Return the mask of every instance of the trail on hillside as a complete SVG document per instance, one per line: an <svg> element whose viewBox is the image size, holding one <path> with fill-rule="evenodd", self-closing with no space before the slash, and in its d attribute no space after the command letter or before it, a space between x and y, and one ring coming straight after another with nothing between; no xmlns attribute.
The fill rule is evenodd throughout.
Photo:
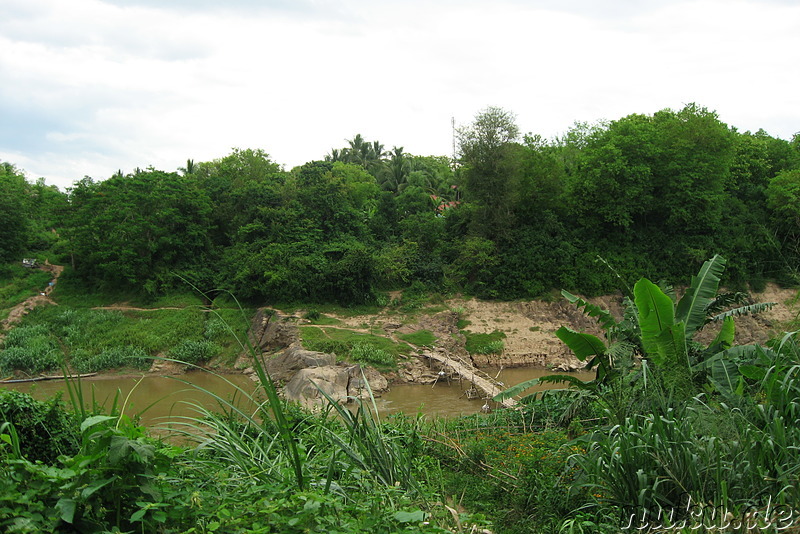
<svg viewBox="0 0 800 534"><path fill-rule="evenodd" d="M47 304L58 305L50 296L57 283L58 279L63 271L64 267L60 265L54 265L47 262L38 268L52 273L53 277L47 287L42 289L39 294L30 297L11 309L7 318L0 322L0 330L5 331L9 330L12 326L20 322L24 316L28 314L31 310L40 305ZM0 339L5 336L0 331Z"/></svg>

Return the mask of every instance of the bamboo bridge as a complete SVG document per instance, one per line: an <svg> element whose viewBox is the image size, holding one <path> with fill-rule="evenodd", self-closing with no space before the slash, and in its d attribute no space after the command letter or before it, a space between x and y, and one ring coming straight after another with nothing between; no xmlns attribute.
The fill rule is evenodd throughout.
<svg viewBox="0 0 800 534"><path fill-rule="evenodd" d="M440 363L443 370L448 369L465 380L470 381L475 389L481 391L486 398L490 399L500 393L505 389L497 380L460 357L454 357L428 351L420 351L421 356ZM517 402L510 398L498 403L507 408L516 408Z"/></svg>

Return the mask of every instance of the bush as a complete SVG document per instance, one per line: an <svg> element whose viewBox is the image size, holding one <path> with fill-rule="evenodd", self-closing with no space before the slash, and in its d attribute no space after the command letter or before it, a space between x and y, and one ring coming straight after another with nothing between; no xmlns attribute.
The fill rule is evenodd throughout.
<svg viewBox="0 0 800 534"><path fill-rule="evenodd" d="M204 330L204 337L210 341L217 341L228 335L230 331L230 328L226 322L222 319L217 317L206 322Z"/></svg>
<svg viewBox="0 0 800 534"><path fill-rule="evenodd" d="M0 390L0 414L3 420L12 423L18 437L23 455L31 461L40 461L52 465L61 454L71 455L76 452L79 445L77 427L71 415L65 412L62 402L56 398L46 402L37 401L27 394L12 390Z"/></svg>
<svg viewBox="0 0 800 534"><path fill-rule="evenodd" d="M306 312L303 317L304 318L311 321L315 321L319 319L321 315L321 314L318 310L312 309Z"/></svg>

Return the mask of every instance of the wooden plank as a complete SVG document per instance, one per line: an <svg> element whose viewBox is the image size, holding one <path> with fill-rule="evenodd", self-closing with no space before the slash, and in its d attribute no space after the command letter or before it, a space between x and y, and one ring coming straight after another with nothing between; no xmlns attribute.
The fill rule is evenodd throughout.
<svg viewBox="0 0 800 534"><path fill-rule="evenodd" d="M439 362L451 368L453 372L459 375L463 378L472 382L476 388L482 390L490 399L503 391L497 383L487 375L468 363L441 355L422 351L422 355L428 358ZM500 403L505 407L510 408L515 408L517 404L514 399L506 399Z"/></svg>

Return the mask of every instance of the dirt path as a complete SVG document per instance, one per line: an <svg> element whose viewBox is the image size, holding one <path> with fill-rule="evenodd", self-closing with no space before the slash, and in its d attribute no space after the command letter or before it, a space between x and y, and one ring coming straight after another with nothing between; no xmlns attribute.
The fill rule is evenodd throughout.
<svg viewBox="0 0 800 534"><path fill-rule="evenodd" d="M59 277L63 271L64 267L60 265L53 265L47 262L38 268L52 273L53 277L49 285L45 288L37 295L30 297L21 303L11 309L7 318L0 322L0 330L5 331L9 330L12 326L20 322L24 316L37 306L45 304L58 305L49 296L55 287ZM0 333L0 340L3 336L2 331Z"/></svg>
<svg viewBox="0 0 800 534"><path fill-rule="evenodd" d="M99 306L93 307L90 309L97 310L124 311L141 311L145 312L149 311L168 310L181 310L185 308L179 307L166 307L146 308L130 306L126 304L114 304L107 306Z"/></svg>

